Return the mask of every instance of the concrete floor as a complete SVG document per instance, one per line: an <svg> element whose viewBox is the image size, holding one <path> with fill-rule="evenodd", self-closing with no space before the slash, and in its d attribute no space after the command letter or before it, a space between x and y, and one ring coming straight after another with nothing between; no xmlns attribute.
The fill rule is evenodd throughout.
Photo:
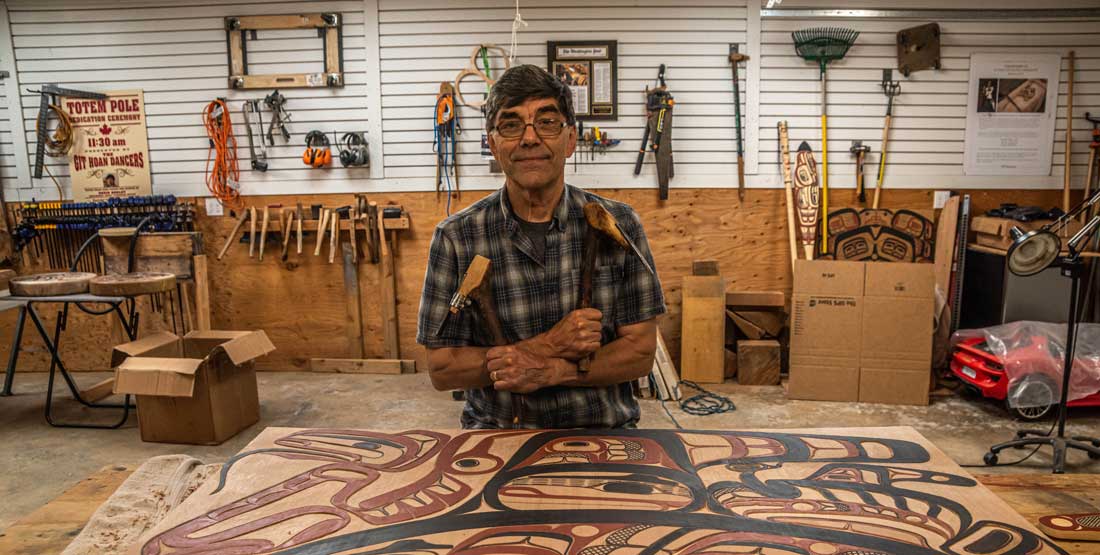
<svg viewBox="0 0 1100 555"><path fill-rule="evenodd" d="M186 453L207 462L221 462L241 449L266 426L317 427L342 426L386 430L419 428L456 429L461 406L447 393L433 390L424 374L389 376L294 373L260 373L261 422L220 446L209 447L145 443L140 440L135 417L119 430L52 429L43 418L46 373L18 374L13 397L0 398L0 464L0 530L49 501L77 481L112 463L135 465L154 455ZM990 444L1011 438L1019 426L995 403L955 396L937 399L928 408L786 400L780 387L744 387L726 383L712 389L729 396L738 408L735 412L701 417L687 415L670 402L668 408L685 429L736 429L883 426L903 425L914 427L960 464L978 464ZM1074 409L1068 433L1100 435L1100 409ZM642 401L642 428L668 428L674 426L657 401ZM971 470L975 472L1049 472L1049 448L1020 466ZM1100 473L1100 461L1091 464L1084 454L1073 453L1067 471ZM69 417L86 416L87 410L68 400L66 391L58 408ZM84 387L105 378L106 374L80 374L77 379ZM1018 452L1004 452L1002 461L1015 459Z"/></svg>

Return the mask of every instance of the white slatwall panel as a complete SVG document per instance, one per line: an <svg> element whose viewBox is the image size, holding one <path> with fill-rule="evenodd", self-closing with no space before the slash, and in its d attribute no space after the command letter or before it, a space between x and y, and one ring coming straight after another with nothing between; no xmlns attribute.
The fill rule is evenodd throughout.
<svg viewBox="0 0 1100 555"><path fill-rule="evenodd" d="M1049 178L963 176L964 141L970 56L971 52L1076 52L1073 162L1076 187L1083 181L1088 155L1089 134L1083 113L1100 111L1100 19L1086 20L973 20L939 21L942 32L942 70L913 72L907 80L895 71L895 79L901 81L901 94L896 98L887 161L886 187L1061 187L1063 170L1067 71L1063 61L1052 174ZM817 64L797 58L790 32L803 28L823 26L846 27L860 31L859 39L843 60L831 63L828 69L830 187L854 188L854 159L849 152L851 141L858 139L872 147L866 171L867 186L873 186L881 148L881 132L886 101L880 86L882 68L896 67L896 32L930 20L804 19L764 18L761 41L760 174L758 184L779 184L776 122L785 119L789 122L792 152L803 139L811 143L820 164L819 75Z"/></svg>
<svg viewBox="0 0 1100 555"><path fill-rule="evenodd" d="M8 98L5 86L0 86L0 184L5 190L5 199L18 200L18 193L14 191L18 186L16 173L14 147L10 130L10 112L8 108ZM4 61L0 59L0 66Z"/></svg>
<svg viewBox="0 0 1100 555"><path fill-rule="evenodd" d="M242 186L245 194L434 189L431 114L439 82L453 79L477 44L487 41L507 47L514 11L512 0L238 0L219 4L216 0L7 0L17 76L23 90L45 83L97 90L141 88L146 91L152 169L156 193L203 194L207 144L199 112L213 97L228 96L234 106L242 164ZM765 18L755 27L756 8L741 0L549 0L537 3L524 0L520 7L528 26L520 31L517 63L545 64L546 40L618 39L620 120L600 125L624 144L569 174L569 182L592 187L656 187L653 162L648 158L642 177L630 175L643 128L643 88L655 81L657 65L666 63L668 81L677 102L674 130L677 170L673 187L727 187L735 185L733 101L727 44L738 42L760 67L758 78L742 67L742 102L759 83L760 106L744 105L749 187L779 187L775 125L780 118L790 121L792 146L808 139L818 151L817 67L796 57L789 32L808 26L851 26L863 32L849 56L829 68L831 187L853 187L850 140L862 139L874 149L866 172L870 183L877 158L885 99L878 86L882 67L894 67L894 32L928 20ZM969 53L979 51L1078 53L1074 155L1075 173L1084 173L1089 135L1081 114L1100 110L1100 20L1084 20L942 20L945 70L921 72L903 80L892 135L888 187L1060 187L1063 132L1058 131L1052 176L990 178L961 175ZM343 13L346 88L333 90L285 90L292 116L293 144L272 149L272 170L263 175L249 171L239 109L241 99L262 97L267 91L234 92L226 89L227 63L222 16L333 11ZM327 130L378 130L373 158L375 179L365 170L308 170L299 161L304 133L315 127ZM303 31L279 31L252 45L249 58L255 71L308 71L320 69L320 40ZM489 175L479 153L480 113L463 107L460 158L463 189L498 187L501 177ZM26 169L15 157L24 145L33 157L36 96L23 93L23 138L0 129L0 176L9 191L26 186L14 177ZM955 1L877 0L800 1L801 6L905 9L957 7ZM1009 9L1033 7L1026 0L975 0L965 8ZM43 179L18 192L24 198L55 198L53 183ZM67 185L67 164L50 165ZM1090 7L1094 2L1071 0L1058 7ZM482 85L469 80L462 90L477 94ZM0 99L1 118L15 101ZM744 44L759 29L761 45ZM1065 105L1063 78L1060 112Z"/></svg>
<svg viewBox="0 0 1100 555"><path fill-rule="evenodd" d="M696 0L602 1L587 3L569 0L522 2L521 13L528 26L521 30L516 62L546 66L546 40L618 40L619 121L593 122L624 143L580 167L578 176L569 162L567 180L582 186L656 187L655 168L650 154L642 175L636 178L631 173L644 126L644 87L655 83L659 64L667 64L666 79L677 101L673 130L677 185L697 184L699 175L735 174L731 69L727 58L729 43L744 45L746 38L746 10L743 3ZM441 0L381 0L379 7L380 57L386 176L433 187L435 156L432 152L432 113L440 82L454 79L478 44L486 42L508 47L515 3L508 0L483 0L458 3ZM501 177L488 175L487 163L480 159L480 136L484 125L479 111L464 106L459 114L464 131L458 151L462 187L498 187ZM463 94L479 95L485 85L468 79L463 82Z"/></svg>
<svg viewBox="0 0 1100 555"><path fill-rule="evenodd" d="M24 89L45 83L91 90L144 89L154 192L184 195L205 195L205 172L208 142L200 114L206 104L218 96L228 97L238 141L242 184L244 193L325 191L364 179L367 169L312 171L300 162L304 136L311 129L342 132L367 130L367 99L363 1L282 0L222 2L208 0L88 2L69 0L47 2L8 2L11 31L20 82ZM227 89L227 49L222 17L229 16L286 14L308 12L337 12L343 14L343 50L346 87L338 89L283 89L292 118L290 145L284 145L280 137L268 152L271 169L264 174L249 170L247 143L240 110L242 99L263 98L270 90L234 91ZM260 31L259 40L248 44L249 70L254 73L322 71L321 40L313 30ZM23 118L33 166L34 124L38 103L36 95L23 96ZM53 160L49 168L68 190L68 168L66 160ZM57 196L48 177L25 195Z"/></svg>

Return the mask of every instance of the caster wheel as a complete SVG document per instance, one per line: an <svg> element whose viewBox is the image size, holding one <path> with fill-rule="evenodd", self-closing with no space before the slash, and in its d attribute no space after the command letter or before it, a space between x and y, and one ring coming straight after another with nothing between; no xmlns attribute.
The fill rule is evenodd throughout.
<svg viewBox="0 0 1100 555"><path fill-rule="evenodd" d="M996 466L998 462L998 455L992 452L987 452L983 457L983 462L988 466Z"/></svg>

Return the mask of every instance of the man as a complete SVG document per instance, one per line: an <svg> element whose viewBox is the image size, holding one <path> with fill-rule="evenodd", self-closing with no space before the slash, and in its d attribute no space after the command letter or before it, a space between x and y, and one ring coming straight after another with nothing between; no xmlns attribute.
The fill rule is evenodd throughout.
<svg viewBox="0 0 1100 555"><path fill-rule="evenodd" d="M438 390L466 389L466 404L461 419L463 428L505 428L634 427L640 411L629 382L650 372L656 345L656 317L666 311L660 284L634 254L604 242L599 248L593 282L593 308L577 310L586 223L582 207L589 202L601 202L618 221L623 231L654 266L644 232L636 213L628 206L564 184L564 167L577 142L570 90L550 73L529 64L507 70L493 87L485 106L489 146L506 177L503 188L438 224L433 237L419 314L418 342L427 348L431 381ZM509 345L489 348L488 333L473 309L450 315L449 302L475 254L490 259L494 297ZM578 372L577 360L593 355L587 372Z"/></svg>

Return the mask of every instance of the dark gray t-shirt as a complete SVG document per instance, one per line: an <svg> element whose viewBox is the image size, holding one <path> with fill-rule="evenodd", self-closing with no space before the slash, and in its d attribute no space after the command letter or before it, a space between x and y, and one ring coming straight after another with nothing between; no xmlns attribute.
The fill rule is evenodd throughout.
<svg viewBox="0 0 1100 555"><path fill-rule="evenodd" d="M517 220L523 232L533 244L535 257L541 262L545 260L546 235L553 221L541 222L529 222L517 217Z"/></svg>

